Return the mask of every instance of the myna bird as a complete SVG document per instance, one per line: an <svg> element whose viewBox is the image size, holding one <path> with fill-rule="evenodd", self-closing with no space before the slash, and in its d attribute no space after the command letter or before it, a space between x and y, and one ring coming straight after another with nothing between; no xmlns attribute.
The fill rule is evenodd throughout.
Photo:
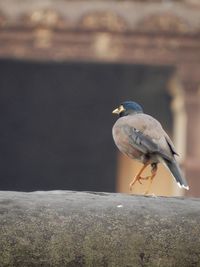
<svg viewBox="0 0 200 267"><path fill-rule="evenodd" d="M130 184L130 191L137 180L140 184L142 180L150 180L149 187L145 193L147 194L150 188L152 182L157 172L157 168L158 163L162 163L168 168L178 184L182 188L189 189L187 182L183 175L177 162L174 155L178 155L173 144L171 140L160 124L156 119L151 116L144 113L142 107L135 102L131 101L125 101L116 109L112 112L119 115L119 118L114 125L112 131L114 141L119 150L124 154L133 159L136 159L144 164L141 169ZM142 177L142 173L148 165L151 165L151 175L146 177Z"/></svg>

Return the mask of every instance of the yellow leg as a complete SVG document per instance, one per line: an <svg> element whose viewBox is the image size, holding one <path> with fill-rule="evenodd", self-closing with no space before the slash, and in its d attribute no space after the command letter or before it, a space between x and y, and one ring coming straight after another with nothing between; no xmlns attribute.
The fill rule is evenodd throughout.
<svg viewBox="0 0 200 267"><path fill-rule="evenodd" d="M157 164L156 164L152 166L152 172L151 170L152 174L152 175L145 178L150 179L150 182L147 189L144 194L147 195L149 193L153 180L156 175L157 171Z"/></svg>
<svg viewBox="0 0 200 267"><path fill-rule="evenodd" d="M130 189L131 191L134 184L138 181L141 185L141 181L139 180L143 179L141 180L147 179L150 177L143 178L145 177L141 177L142 172L144 171L146 167L151 163L148 162L144 164L144 165L135 177L130 184Z"/></svg>

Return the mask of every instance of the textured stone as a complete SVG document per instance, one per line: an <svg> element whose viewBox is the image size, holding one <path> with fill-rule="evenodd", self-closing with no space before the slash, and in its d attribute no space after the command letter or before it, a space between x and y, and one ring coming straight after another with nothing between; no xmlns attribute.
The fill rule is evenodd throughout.
<svg viewBox="0 0 200 267"><path fill-rule="evenodd" d="M95 266L135 266L171 266L176 267L200 266L200 200L194 199L136 196L130 195L102 193L60 191L25 193L0 191L0 266L25 266Z"/></svg>

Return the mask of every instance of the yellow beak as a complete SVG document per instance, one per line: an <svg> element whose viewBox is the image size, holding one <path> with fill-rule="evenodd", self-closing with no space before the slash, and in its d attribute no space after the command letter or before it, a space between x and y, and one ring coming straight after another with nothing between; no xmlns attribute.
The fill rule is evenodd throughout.
<svg viewBox="0 0 200 267"><path fill-rule="evenodd" d="M123 105L120 105L120 106L111 112L114 114L119 114L124 111L125 111L125 107L124 109Z"/></svg>

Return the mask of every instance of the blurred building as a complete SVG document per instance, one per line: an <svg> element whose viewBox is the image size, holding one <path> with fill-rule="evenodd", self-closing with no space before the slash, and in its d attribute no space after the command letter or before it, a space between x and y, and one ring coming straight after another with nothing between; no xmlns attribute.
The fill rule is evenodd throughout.
<svg viewBox="0 0 200 267"><path fill-rule="evenodd" d="M128 99L136 100L143 105L145 111L159 119L168 133L172 137L180 155L180 163L184 169L191 188L187 196L200 196L200 37L200 4L198 0L100 1L69 1L65 0L49 1L27 1L8 0L0 2L0 114L1 118L0 151L0 190L38 190L61 189L107 191L129 192L128 185L140 165L126 158L117 152L112 140L111 129L116 118L112 118L111 111L122 101ZM153 192L162 195L182 195L167 171L162 168L154 183ZM144 192L144 187L136 186L134 193Z"/></svg>

